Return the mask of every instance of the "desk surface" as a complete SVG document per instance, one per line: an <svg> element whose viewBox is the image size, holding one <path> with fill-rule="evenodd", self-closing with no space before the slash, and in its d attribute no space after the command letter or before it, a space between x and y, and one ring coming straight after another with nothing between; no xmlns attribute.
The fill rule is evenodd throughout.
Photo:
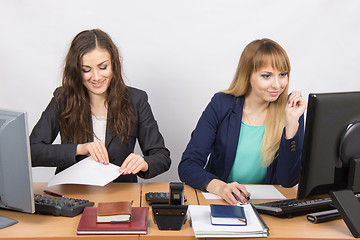
<svg viewBox="0 0 360 240"><path fill-rule="evenodd" d="M45 183L34 183L34 192L40 194L45 189L60 193L68 197L87 199L96 203L115 201L134 201L134 206L146 206L150 208L148 219L148 235L140 235L140 239L195 239L193 231L190 225L189 219L180 231L159 231L153 220L151 208L146 202L145 197L145 193L152 191L169 191L169 183L111 183L103 187L75 185L65 185L55 186L48 188ZM0 239L73 239L77 238L106 239L139 239L139 235L96 235L76 236L76 229L81 215L72 218L23 213L3 210L0 210L0 215L16 219L20 222L8 228L0 230ZM354 239L342 220L337 220L325 223L317 224L313 224L306 221L305 216L301 216L290 219L282 219L262 214L261 215L269 227L270 231L269 239L314 239L318 240L325 239ZM206 200L198 189L196 190L186 185L184 194L187 200L186 205L207 205L211 203L216 203L227 204L222 200ZM278 190L288 198L294 198L296 195L296 188L287 188L277 187ZM266 201L264 200L253 200L254 203Z"/></svg>

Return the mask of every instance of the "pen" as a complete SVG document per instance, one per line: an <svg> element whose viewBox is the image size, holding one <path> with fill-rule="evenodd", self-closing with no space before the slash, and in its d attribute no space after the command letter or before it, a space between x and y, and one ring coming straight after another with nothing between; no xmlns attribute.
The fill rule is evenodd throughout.
<svg viewBox="0 0 360 240"><path fill-rule="evenodd" d="M232 193L235 198L239 203L240 205L243 204L244 204L236 194ZM246 198L247 202L247 203L251 203L251 201L249 197L247 197L241 192L242 195Z"/></svg>
<svg viewBox="0 0 360 240"><path fill-rule="evenodd" d="M256 209L252 203L250 203L250 204L254 211L256 215L266 230L267 232L268 235L269 233L269 229L267 225Z"/></svg>
<svg viewBox="0 0 360 240"><path fill-rule="evenodd" d="M63 195L53 192L46 190L44 190L45 193L51 195L51 196L60 197L65 197Z"/></svg>

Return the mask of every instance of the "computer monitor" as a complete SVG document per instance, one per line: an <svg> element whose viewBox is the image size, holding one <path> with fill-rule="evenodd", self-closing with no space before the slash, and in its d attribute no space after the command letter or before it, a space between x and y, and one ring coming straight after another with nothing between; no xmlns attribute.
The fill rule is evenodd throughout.
<svg viewBox="0 0 360 240"><path fill-rule="evenodd" d="M316 195L328 193L354 236L354 233L347 222L348 215L346 209L349 201L356 207L353 211L359 210L357 219L353 219L356 223L351 223L358 226L357 233L360 229L360 204L353 194L360 192L360 92L342 92L340 93L313 93L309 94L302 158L297 198L300 199L305 199ZM340 200L344 194L347 196L345 201ZM340 197L335 197L340 194Z"/></svg>
<svg viewBox="0 0 360 240"><path fill-rule="evenodd" d="M34 197L32 185L31 162L28 129L27 120L27 116L25 112L0 109L0 208L23 212L34 213L35 210ZM2 217L1 222L3 226L6 226L6 218Z"/></svg>

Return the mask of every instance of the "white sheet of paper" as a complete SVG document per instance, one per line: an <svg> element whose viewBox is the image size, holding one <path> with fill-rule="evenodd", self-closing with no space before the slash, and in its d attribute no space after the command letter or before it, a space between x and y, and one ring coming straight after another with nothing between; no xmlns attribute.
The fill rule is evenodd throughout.
<svg viewBox="0 0 360 240"><path fill-rule="evenodd" d="M253 199L286 199L286 197L282 194L272 185L244 185L248 192L252 193L251 194L250 198ZM218 195L206 192L202 192L206 200L207 199L222 199Z"/></svg>
<svg viewBox="0 0 360 240"><path fill-rule="evenodd" d="M112 181L116 178L122 174L119 171L119 167L113 164L105 165L94 161L92 157L88 157L73 165L68 168L57 174L48 182L48 186L63 184L77 184L88 185L103 186Z"/></svg>
<svg viewBox="0 0 360 240"><path fill-rule="evenodd" d="M202 192L202 193L206 200L207 199L221 199L221 197L215 194L207 192Z"/></svg>

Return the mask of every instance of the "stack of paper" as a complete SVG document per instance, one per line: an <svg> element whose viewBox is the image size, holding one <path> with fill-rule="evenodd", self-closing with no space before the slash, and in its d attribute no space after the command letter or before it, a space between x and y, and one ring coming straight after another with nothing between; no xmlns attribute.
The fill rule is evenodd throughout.
<svg viewBox="0 0 360 240"><path fill-rule="evenodd" d="M250 204L241 205L244 209L247 220L247 226L235 226L213 225L211 223L210 217L211 211L209 206L190 205L189 210L192 226L194 233L197 238L209 238L213 237L220 238L238 238L261 237L268 237L268 229L261 221Z"/></svg>

